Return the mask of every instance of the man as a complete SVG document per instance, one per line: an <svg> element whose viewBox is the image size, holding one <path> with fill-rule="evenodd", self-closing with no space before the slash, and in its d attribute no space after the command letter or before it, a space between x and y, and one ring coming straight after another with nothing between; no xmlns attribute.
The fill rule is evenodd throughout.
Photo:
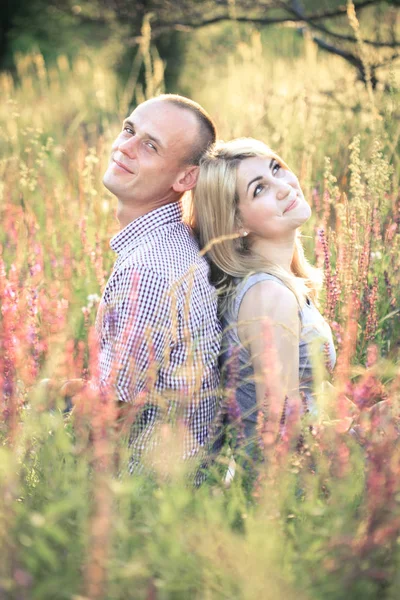
<svg viewBox="0 0 400 600"><path fill-rule="evenodd" d="M131 442L134 453L130 470L138 466L141 454L148 444L156 422L173 417L186 424L184 457L196 455L206 443L216 413L218 378L217 360L220 333L215 292L208 280L208 267L189 228L182 220L181 196L196 185L200 158L216 137L215 126L203 108L191 100L175 95L163 95L140 104L124 122L121 131L112 146L110 161L103 180L104 185L118 198L117 215L122 230L111 239L111 248L118 254L115 266L104 291L97 319L97 326L100 342L100 375L103 383L114 387L118 401L142 407Z"/></svg>

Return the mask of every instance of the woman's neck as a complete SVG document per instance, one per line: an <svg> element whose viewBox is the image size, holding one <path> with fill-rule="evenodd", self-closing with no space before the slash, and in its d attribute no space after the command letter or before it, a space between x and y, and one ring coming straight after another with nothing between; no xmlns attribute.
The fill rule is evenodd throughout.
<svg viewBox="0 0 400 600"><path fill-rule="evenodd" d="M295 235L294 235L283 240L269 240L257 237L253 242L252 247L252 251L253 251L261 256L267 261L280 267L292 275L291 265L294 253Z"/></svg>

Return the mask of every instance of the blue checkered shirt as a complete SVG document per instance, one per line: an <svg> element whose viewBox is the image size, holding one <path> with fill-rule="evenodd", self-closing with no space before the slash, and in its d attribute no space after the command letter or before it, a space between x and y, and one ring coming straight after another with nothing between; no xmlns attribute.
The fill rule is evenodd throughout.
<svg viewBox="0 0 400 600"><path fill-rule="evenodd" d="M180 203L172 203L157 209L133 221L112 238L110 245L118 256L112 273L103 293L96 324L100 342L100 378L103 384L113 384L118 400L132 403L139 402L144 407L130 444L137 452L136 460L152 435L155 422L161 420L160 415L173 413L185 423L188 433L185 440L184 457L196 455L201 447L205 446L216 415L219 379L217 360L220 348L220 326L217 316L217 300L215 291L209 282L209 268L205 259L199 255L199 247L190 229L182 220L182 208Z"/></svg>

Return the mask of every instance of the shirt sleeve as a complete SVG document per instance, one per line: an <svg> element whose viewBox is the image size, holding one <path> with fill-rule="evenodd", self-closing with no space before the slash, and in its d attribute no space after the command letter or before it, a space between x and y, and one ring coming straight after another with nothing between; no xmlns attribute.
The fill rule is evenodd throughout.
<svg viewBox="0 0 400 600"><path fill-rule="evenodd" d="M114 384L118 400L132 403L141 391L151 391L155 387L159 370L168 361L173 338L173 304L171 292L168 283L158 274L147 268L132 266L123 269L115 275L114 288L116 292L108 303L103 315L101 362L100 371L103 375L103 383Z"/></svg>

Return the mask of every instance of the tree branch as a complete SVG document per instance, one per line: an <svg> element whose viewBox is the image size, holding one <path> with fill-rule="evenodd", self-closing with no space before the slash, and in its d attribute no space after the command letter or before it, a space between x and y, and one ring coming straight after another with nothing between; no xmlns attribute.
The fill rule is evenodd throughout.
<svg viewBox="0 0 400 600"><path fill-rule="evenodd" d="M310 17L308 18L314 21L334 17L347 15L347 6L343 6L335 10L308 16ZM365 0L358 3L354 1L354 5L357 12L365 8L382 2L382 0ZM286 10L290 10L288 6L286 6Z"/></svg>
<svg viewBox="0 0 400 600"><path fill-rule="evenodd" d="M312 36L313 41L322 49L339 56L343 58L349 62L358 69L362 68L362 63L360 59L356 56L350 52L338 48L315 36Z"/></svg>
<svg viewBox="0 0 400 600"><path fill-rule="evenodd" d="M200 28L226 21L231 21L263 25L281 24L293 20L284 17L270 18L257 18L225 15L220 16L196 22L189 22L159 23L156 27L152 28L152 37L155 37L166 31L171 29L183 31L190 31L194 29Z"/></svg>
<svg viewBox="0 0 400 600"><path fill-rule="evenodd" d="M232 21L262 25L266 25L281 24L291 22L308 22L313 22L329 18L346 15L347 11L347 7L340 7L334 10L313 14L305 18L304 15L298 16L297 12L284 3L281 3L284 10L292 13L293 16L287 16L270 18L237 16L227 14L198 21L160 22L152 29L152 36L156 37L164 32L172 29L184 31L188 31L226 21ZM383 0L365 0L355 4L356 11L359 11L369 6L381 3Z"/></svg>
<svg viewBox="0 0 400 600"><path fill-rule="evenodd" d="M328 35L337 39L354 43L357 43L357 39L353 36L345 35L334 32L325 27L325 26L315 22L315 19L304 14L304 12L295 6L287 6L285 2L280 2L281 6L298 18L298 20L302 21L311 27ZM379 42L375 40L363 39L363 43L379 48L395 48L400 47L400 41L384 42Z"/></svg>
<svg viewBox="0 0 400 600"><path fill-rule="evenodd" d="M313 40L320 48L345 59L357 69L361 80L365 83L366 79L365 67L360 58L350 52L341 49L334 46L315 36L313 36ZM376 77L376 70L400 58L400 53L393 53L392 56L370 66L371 70L371 83L373 88L375 88L378 81Z"/></svg>
<svg viewBox="0 0 400 600"><path fill-rule="evenodd" d="M380 68L387 65L391 63L399 58L400 58L400 53L398 52L396 52L391 55L393 56L388 57L384 60L375 66L375 68Z"/></svg>

